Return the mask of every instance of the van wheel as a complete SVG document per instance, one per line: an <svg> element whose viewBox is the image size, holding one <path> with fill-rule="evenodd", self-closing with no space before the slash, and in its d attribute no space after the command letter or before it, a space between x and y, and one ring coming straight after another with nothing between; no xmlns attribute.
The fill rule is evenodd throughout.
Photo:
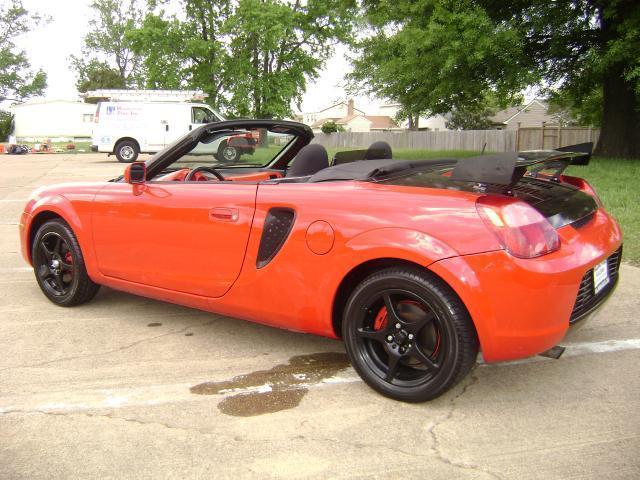
<svg viewBox="0 0 640 480"><path fill-rule="evenodd" d="M218 147L217 154L217 158L220 162L225 163L236 163L240 159L241 153L239 149L233 146L228 145L228 143L224 142Z"/></svg>
<svg viewBox="0 0 640 480"><path fill-rule="evenodd" d="M125 140L118 143L115 148L115 154L119 162L124 163L131 163L135 161L140 153L139 148L136 142L129 140Z"/></svg>

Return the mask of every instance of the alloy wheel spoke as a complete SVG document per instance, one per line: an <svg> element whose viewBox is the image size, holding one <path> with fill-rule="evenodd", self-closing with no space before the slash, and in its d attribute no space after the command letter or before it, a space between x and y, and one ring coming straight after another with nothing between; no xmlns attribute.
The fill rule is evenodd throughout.
<svg viewBox="0 0 640 480"><path fill-rule="evenodd" d="M388 367L385 379L390 384L395 377L399 367L400 363L400 358L397 354L393 353L389 353L388 358Z"/></svg>
<svg viewBox="0 0 640 480"><path fill-rule="evenodd" d="M414 344L411 349L409 353L413 356L422 364L432 371L439 369L440 365L422 351L418 346L419 345Z"/></svg>
<svg viewBox="0 0 640 480"><path fill-rule="evenodd" d="M62 295L63 294L65 293L65 289L64 284L61 273L54 273L53 276L55 280L55 285Z"/></svg>
<svg viewBox="0 0 640 480"><path fill-rule="evenodd" d="M383 298L387 312L387 322L397 323L400 319L396 307L394 306L389 293L384 293Z"/></svg>
<svg viewBox="0 0 640 480"><path fill-rule="evenodd" d="M66 262L66 261L61 259L60 261L60 265L66 270L70 271L73 269L73 265L70 263Z"/></svg>
<svg viewBox="0 0 640 480"><path fill-rule="evenodd" d="M356 331L357 336L368 339L376 341L383 343L386 337L386 329L376 330L362 328L358 328Z"/></svg>
<svg viewBox="0 0 640 480"><path fill-rule="evenodd" d="M56 239L55 248L54 246L53 252L54 252L61 256L61 250L62 238L59 236L57 236Z"/></svg>
<svg viewBox="0 0 640 480"><path fill-rule="evenodd" d="M49 250L44 242L40 242L40 248L42 252L45 256L47 262L50 262L52 258L53 254L53 251Z"/></svg>
<svg viewBox="0 0 640 480"><path fill-rule="evenodd" d="M411 331L415 335L419 333L423 328L435 320L435 314L430 311L425 313L424 317L420 319L415 322L408 324L407 329Z"/></svg>

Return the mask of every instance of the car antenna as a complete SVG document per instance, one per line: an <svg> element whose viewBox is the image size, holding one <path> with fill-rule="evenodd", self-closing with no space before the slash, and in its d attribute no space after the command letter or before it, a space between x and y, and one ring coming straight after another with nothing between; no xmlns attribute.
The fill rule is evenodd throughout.
<svg viewBox="0 0 640 480"><path fill-rule="evenodd" d="M486 141L483 145L482 152L481 150L481 155L484 155L485 150L487 145Z"/></svg>

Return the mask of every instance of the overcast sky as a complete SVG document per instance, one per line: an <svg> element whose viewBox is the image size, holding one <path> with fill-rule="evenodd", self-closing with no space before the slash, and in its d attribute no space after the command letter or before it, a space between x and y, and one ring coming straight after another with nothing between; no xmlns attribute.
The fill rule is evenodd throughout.
<svg viewBox="0 0 640 480"><path fill-rule="evenodd" d="M46 97L60 99L77 99L74 74L69 68L68 58L71 54L80 55L83 37L87 33L88 19L93 15L89 5L92 0L22 0L25 8L31 12L37 12L52 17L50 23L16 39L16 44L27 51L33 69L42 68L48 75L48 85ZM344 75L349 69L349 64L344 56L346 52L344 48L340 48L329 62L317 81L310 85L304 98L302 108L304 112L315 111L328 106L334 101L345 96L342 86L344 82ZM372 102L366 98L356 98L356 104L366 109L368 113L375 113L375 102L367 108L365 104Z"/></svg>

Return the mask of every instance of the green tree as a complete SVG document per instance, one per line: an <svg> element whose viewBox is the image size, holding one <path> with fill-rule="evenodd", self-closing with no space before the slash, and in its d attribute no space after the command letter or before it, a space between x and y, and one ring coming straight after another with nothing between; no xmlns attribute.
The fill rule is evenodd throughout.
<svg viewBox="0 0 640 480"><path fill-rule="evenodd" d="M470 107L461 109L455 108L450 112L448 120L445 123L447 128L453 130L480 130L489 129L493 125L489 117L495 114L495 110L483 105Z"/></svg>
<svg viewBox="0 0 640 480"><path fill-rule="evenodd" d="M283 117L291 114L291 102L300 100L309 80L316 77L336 43L350 38L352 20L355 9L355 0L240 0L233 2L222 0L183 0L183 16L169 15L162 11L163 2L152 3L153 12L146 16L142 27L129 35L136 51L143 56L148 86L167 88L185 87L204 90L209 96L208 101L219 108L226 108L231 116L249 116L261 118Z"/></svg>
<svg viewBox="0 0 640 480"><path fill-rule="evenodd" d="M90 31L84 38L83 54L81 57L71 56L70 61L78 76L76 83L80 91L95 88L120 88L136 86L143 83L142 72L142 58L133 51L131 40L128 33L141 25L145 11L139 7L137 0L95 0L90 4L96 15L89 23ZM114 73L121 78L116 79Z"/></svg>
<svg viewBox="0 0 640 480"><path fill-rule="evenodd" d="M353 61L354 69L350 77L354 88L399 102L402 106L402 113L410 119L410 125L417 129L416 118L420 115L446 114L454 110L479 110L486 96L491 94L504 103L510 103L523 84L528 84L532 77L528 72L530 62L523 53L523 47L516 31L495 24L482 7L469 0L364 0L369 34L356 44L357 54Z"/></svg>
<svg viewBox="0 0 640 480"><path fill-rule="evenodd" d="M505 23L518 34L525 55L531 59L537 76L549 84L558 85L557 94L565 98L576 112L593 112L582 117L594 119L593 106L600 97L601 136L595 153L606 156L640 158L640 139L637 134L640 124L640 5L636 0L561 0L550 2L543 0L533 0L505 3L482 0L482 4L490 17L496 24Z"/></svg>
<svg viewBox="0 0 640 480"><path fill-rule="evenodd" d="M91 90L102 89L123 89L127 87L126 81L115 68L111 67L105 62L101 62L94 59L81 65L77 65L77 59L72 60L78 74L76 85L77 91L83 93Z"/></svg>
<svg viewBox="0 0 640 480"><path fill-rule="evenodd" d="M240 0L238 6L225 27L231 38L230 53L226 69L232 81L231 86L231 103L240 115L249 115L261 118L285 117L291 114L292 100L300 104L302 95L306 90L308 80L316 77L337 43L349 41L351 37L352 21L355 11L355 3L347 0L312 0L291 2L280 0Z"/></svg>
<svg viewBox="0 0 640 480"><path fill-rule="evenodd" d="M509 2L497 2L490 0L365 0L364 5L374 34L360 43L355 65L354 80L370 91L400 101L405 105L431 113L441 113L472 104L486 92L491 90L502 100L529 85L541 83L556 86L556 91L576 106L595 101L601 95L602 128L597 153L608 156L640 157L640 99L640 3L635 0L520 0ZM388 66L378 62L379 72L370 64L390 58Z"/></svg>
<svg viewBox="0 0 640 480"><path fill-rule="evenodd" d="M38 15L30 14L22 5L21 0L13 0L0 6L0 101L6 100L21 101L32 96L42 94L46 86L46 74L41 70L32 73L26 53L15 46L14 38L29 31L46 19Z"/></svg>

